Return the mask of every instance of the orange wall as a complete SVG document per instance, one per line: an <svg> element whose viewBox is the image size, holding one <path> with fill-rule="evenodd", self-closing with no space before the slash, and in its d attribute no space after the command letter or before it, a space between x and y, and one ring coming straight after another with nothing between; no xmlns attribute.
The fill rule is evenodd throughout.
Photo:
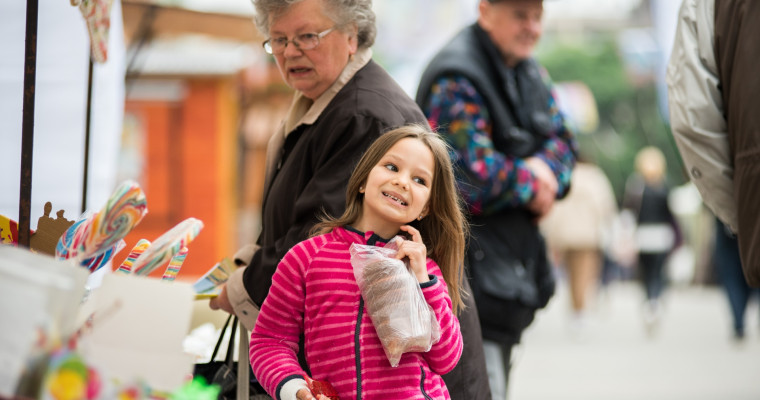
<svg viewBox="0 0 760 400"><path fill-rule="evenodd" d="M140 182L146 194L149 212L143 220L126 238L127 246L115 259L118 263L127 256L129 250L141 237L152 241L181 221L192 216L204 222L204 228L189 247L189 252L177 279L193 281L221 259L233 254L237 245L234 237L237 194L234 189L238 106L234 81L220 79L186 80L185 97L180 102L127 101L126 111L135 114L142 120L146 136L145 167ZM160 277L166 269L162 265L150 275Z"/></svg>

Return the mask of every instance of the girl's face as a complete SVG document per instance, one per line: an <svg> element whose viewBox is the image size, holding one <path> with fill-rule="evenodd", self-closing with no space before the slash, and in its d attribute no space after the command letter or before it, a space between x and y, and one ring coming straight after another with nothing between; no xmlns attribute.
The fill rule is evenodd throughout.
<svg viewBox="0 0 760 400"><path fill-rule="evenodd" d="M360 192L364 193L363 212L355 224L355 228L365 232L372 231L384 238L390 238L398 233L400 226L410 223L421 215L425 217L433 183L434 157L432 152L422 141L412 138L404 138L394 144L371 170Z"/></svg>

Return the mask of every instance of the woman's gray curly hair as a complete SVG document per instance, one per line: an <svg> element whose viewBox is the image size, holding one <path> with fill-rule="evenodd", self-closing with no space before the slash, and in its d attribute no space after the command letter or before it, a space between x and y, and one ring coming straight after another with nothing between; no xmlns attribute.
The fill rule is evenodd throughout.
<svg viewBox="0 0 760 400"><path fill-rule="evenodd" d="M370 48L374 43L376 34L375 15L372 9L372 0L322 0L325 7L325 13L336 25L339 29L344 31L350 24L354 24L358 27L357 40L358 48ZM265 35L269 35L270 20L286 10L292 5L304 0L252 0L256 10L255 23L258 29Z"/></svg>

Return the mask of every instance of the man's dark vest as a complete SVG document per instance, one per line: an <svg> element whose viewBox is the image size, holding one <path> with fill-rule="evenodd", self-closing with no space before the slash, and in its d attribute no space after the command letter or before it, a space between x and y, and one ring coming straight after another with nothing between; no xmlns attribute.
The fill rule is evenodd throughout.
<svg viewBox="0 0 760 400"><path fill-rule="evenodd" d="M510 156L525 157L535 152L546 138L551 129L551 119L548 107L550 94L544 83L540 74L538 64L532 59L525 60L511 70L507 69L501 61L501 57L485 31L476 23L463 30L448 43L433 59L422 76L416 98L417 103L424 111L428 108L432 86L441 78L456 76L467 78L483 98L492 123L493 141L497 150ZM514 81L509 79L510 75L514 75Z"/></svg>
<svg viewBox="0 0 760 400"><path fill-rule="evenodd" d="M466 261L484 338L509 344L519 342L522 330L532 322L535 310L545 306L554 291L554 282L546 255L545 245L531 212L526 207L504 209L487 216L470 216L471 232ZM538 64L532 58L521 62L511 70L504 65L499 51L482 28L475 24L466 28L451 40L433 59L421 78L416 100L423 111L429 111L431 90L437 81L445 77L463 77L470 81L483 99L492 125L492 138L495 149L510 157L526 158L541 148L552 129L549 105L550 94L541 77ZM444 131L448 127L440 126L438 130Z"/></svg>

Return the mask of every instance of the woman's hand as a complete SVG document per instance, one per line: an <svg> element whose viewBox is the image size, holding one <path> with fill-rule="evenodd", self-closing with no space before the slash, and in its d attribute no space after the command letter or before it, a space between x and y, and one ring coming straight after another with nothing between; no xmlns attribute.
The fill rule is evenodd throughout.
<svg viewBox="0 0 760 400"><path fill-rule="evenodd" d="M406 225L399 227L404 231L411 235L412 240L405 240L399 237L396 243L398 247L397 259L402 259L407 256L409 263L412 270L419 283L429 282L429 277L426 264L427 256L427 252L426 247L423 242L419 231L411 226Z"/></svg>
<svg viewBox="0 0 760 400"><path fill-rule="evenodd" d="M234 311L229 299L226 288L226 284L224 284L220 293L217 297L210 299L209 305L212 310L216 310L221 309L227 312L227 313L234 314Z"/></svg>

